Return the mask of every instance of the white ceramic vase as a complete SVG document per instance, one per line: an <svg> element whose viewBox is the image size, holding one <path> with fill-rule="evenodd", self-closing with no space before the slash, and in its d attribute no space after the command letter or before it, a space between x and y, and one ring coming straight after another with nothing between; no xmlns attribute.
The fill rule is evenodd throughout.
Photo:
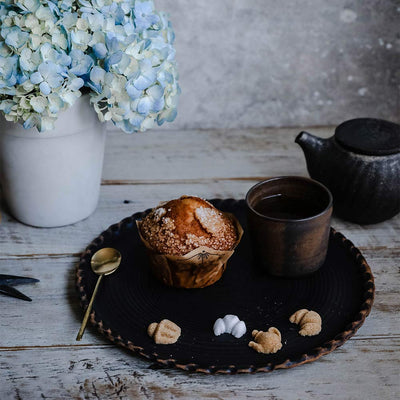
<svg viewBox="0 0 400 400"><path fill-rule="evenodd" d="M26 224L39 227L53 227L71 224L88 217L96 208L99 196L105 141L105 127L99 121L95 112L89 102L89 95L84 95L78 99L72 107L60 114L53 131L40 133L34 128L26 130L19 124L7 122L2 115L0 121L0 178L2 193L11 214L20 221Z"/></svg>

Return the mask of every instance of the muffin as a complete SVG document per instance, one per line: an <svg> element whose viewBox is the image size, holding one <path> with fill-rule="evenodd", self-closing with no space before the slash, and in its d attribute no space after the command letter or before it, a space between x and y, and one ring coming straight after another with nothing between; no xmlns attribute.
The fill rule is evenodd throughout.
<svg viewBox="0 0 400 400"><path fill-rule="evenodd" d="M235 217L230 214L221 212L208 202L200 198L192 196L182 196L181 198L172 200L161 204L150 212L143 220L137 222L140 236L147 249L153 274L169 286L189 288L200 288L208 286L216 282L222 275L225 270L227 261L233 253L234 249L239 242L243 231Z"/></svg>

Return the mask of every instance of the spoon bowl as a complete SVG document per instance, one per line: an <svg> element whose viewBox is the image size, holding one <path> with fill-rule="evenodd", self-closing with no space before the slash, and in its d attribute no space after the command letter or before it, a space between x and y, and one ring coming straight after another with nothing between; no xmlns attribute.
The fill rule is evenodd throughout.
<svg viewBox="0 0 400 400"><path fill-rule="evenodd" d="M95 253L92 257L91 262L91 267L94 273L95 273L99 276L90 301L85 313L80 329L76 338L77 341L80 341L82 337L88 321L93 304L95 298L101 281L103 276L109 275L117 270L121 262L122 257L119 251L113 248L102 248Z"/></svg>
<svg viewBox="0 0 400 400"><path fill-rule="evenodd" d="M91 267L93 271L98 275L109 275L113 273L119 267L121 260L121 255L119 251L113 248L102 248L95 253L92 257L91 262Z"/></svg>

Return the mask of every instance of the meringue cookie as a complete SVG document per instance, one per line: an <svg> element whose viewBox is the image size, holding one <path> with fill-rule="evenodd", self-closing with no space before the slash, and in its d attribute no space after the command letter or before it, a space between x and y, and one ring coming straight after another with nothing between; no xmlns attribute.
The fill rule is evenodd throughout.
<svg viewBox="0 0 400 400"><path fill-rule="evenodd" d="M223 318L219 318L214 322L213 330L216 337L224 333L228 333L233 335L234 337L239 338L243 336L246 332L246 326L244 322L239 319L236 315L232 315L228 314Z"/></svg>

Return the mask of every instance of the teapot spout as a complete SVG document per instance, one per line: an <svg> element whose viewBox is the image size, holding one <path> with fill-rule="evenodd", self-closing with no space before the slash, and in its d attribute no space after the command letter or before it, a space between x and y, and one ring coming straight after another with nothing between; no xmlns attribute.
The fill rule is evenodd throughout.
<svg viewBox="0 0 400 400"><path fill-rule="evenodd" d="M297 135L297 136L295 140L296 143L300 145L306 155L308 154L306 153L312 153L316 154L318 153L327 145L328 139L325 139L317 137L307 132L303 131Z"/></svg>
<svg viewBox="0 0 400 400"><path fill-rule="evenodd" d="M319 174L320 166L325 164L326 159L325 155L329 152L328 149L330 143L329 139L325 139L317 137L307 132L303 131L296 136L295 142L300 145L304 153L308 169L310 175L315 177Z"/></svg>

